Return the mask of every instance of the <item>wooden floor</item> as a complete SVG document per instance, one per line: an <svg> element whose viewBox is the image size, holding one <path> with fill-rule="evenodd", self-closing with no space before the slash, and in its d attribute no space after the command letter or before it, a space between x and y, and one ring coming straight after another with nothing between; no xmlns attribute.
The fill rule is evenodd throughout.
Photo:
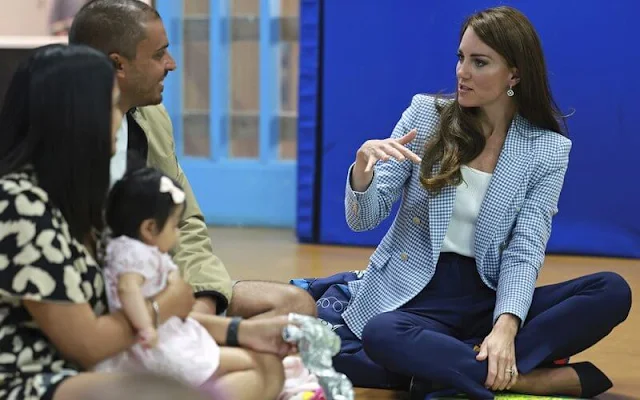
<svg viewBox="0 0 640 400"><path fill-rule="evenodd" d="M275 280L286 282L293 277L316 277L365 267L373 248L358 248L331 246L298 245L293 231L286 230L233 228L212 228L210 231L215 252L222 259L233 279ZM598 398L607 400L622 399L640 399L640 332L640 312L635 304L628 319L595 347L573 358L577 361L586 360L592 361L614 380L614 388ZM640 260L554 256L548 256L539 280L540 285L558 282L585 274L606 270L617 272L627 279L635 295L640 297ZM356 399L393 399L400 395L383 391L359 390Z"/></svg>

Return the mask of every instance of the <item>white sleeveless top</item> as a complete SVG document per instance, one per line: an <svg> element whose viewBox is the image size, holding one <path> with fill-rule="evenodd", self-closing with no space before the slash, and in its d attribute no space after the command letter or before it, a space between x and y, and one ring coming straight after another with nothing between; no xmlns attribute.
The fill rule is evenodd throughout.
<svg viewBox="0 0 640 400"><path fill-rule="evenodd" d="M448 229L440 252L452 252L465 256L475 258L475 229L482 202L488 189L492 174L474 169L463 164L461 170L463 181L457 188L456 196L451 219L449 223Z"/></svg>

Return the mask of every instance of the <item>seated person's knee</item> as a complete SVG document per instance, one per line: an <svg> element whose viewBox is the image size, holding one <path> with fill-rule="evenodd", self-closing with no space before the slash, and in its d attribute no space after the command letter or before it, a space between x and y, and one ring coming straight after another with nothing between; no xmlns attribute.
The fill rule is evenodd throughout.
<svg viewBox="0 0 640 400"><path fill-rule="evenodd" d="M632 302L632 292L629 284L622 276L614 272L600 272L600 277L604 282L604 295L607 299L605 301L614 313L615 312L619 317L621 322L627 318L631 308Z"/></svg>
<svg viewBox="0 0 640 400"><path fill-rule="evenodd" d="M362 333L362 343L365 353L372 359L376 358L376 354L389 350L387 347L389 340L388 340L392 326L386 313L382 313L370 319L365 326Z"/></svg>
<svg viewBox="0 0 640 400"><path fill-rule="evenodd" d="M292 312L304 315L307 315L315 317L317 316L317 307L315 301L308 292L290 284L287 288L286 293L281 297L282 302L281 309L288 309Z"/></svg>

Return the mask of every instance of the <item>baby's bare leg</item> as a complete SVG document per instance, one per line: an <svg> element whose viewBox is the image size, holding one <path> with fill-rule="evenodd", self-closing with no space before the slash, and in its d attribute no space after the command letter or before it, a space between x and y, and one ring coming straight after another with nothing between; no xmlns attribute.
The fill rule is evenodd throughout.
<svg viewBox="0 0 640 400"><path fill-rule="evenodd" d="M255 352L241 348L221 347L220 364L210 381L203 385L206 390L212 394L214 398L220 397L241 400L275 400L282 390L284 383L284 371L282 361L279 357L269 354Z"/></svg>

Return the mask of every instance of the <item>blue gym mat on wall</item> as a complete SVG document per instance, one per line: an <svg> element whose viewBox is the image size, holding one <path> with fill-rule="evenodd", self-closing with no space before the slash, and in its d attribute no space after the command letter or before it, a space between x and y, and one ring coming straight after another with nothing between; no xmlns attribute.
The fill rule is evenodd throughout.
<svg viewBox="0 0 640 400"><path fill-rule="evenodd" d="M543 1L537 0L503 1L470 0L451 2L438 2L419 0L303 0L301 14L301 59L298 186L298 236L302 242L375 246L389 227L394 214L373 231L356 234L347 227L344 214L344 190L346 174L358 148L366 139L386 138L415 93L452 92L455 87L455 68L459 29L464 17L482 8L503 4L515 5L532 20L542 40L554 95L564 113L576 112L567 120L573 148L548 251L552 253L614 256L640 258L640 182L637 155L640 148L640 114L637 110L640 81L634 72L640 59L631 39L637 35L632 16L640 14L640 1Z"/></svg>

